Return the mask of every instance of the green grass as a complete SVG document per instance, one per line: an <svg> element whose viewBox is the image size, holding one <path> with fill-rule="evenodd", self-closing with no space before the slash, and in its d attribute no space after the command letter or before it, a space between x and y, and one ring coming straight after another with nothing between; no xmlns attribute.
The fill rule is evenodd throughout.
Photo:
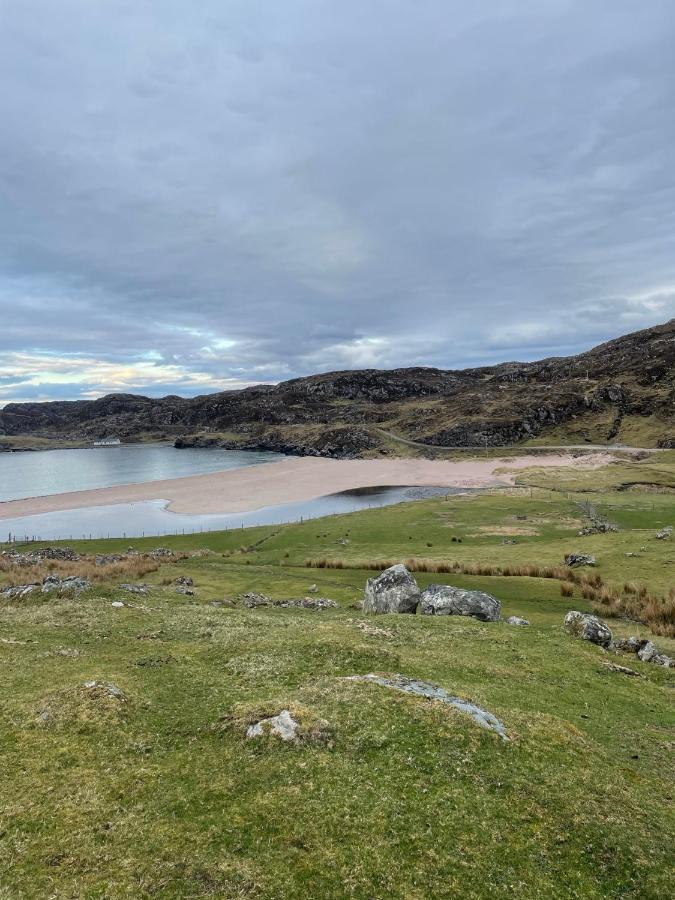
<svg viewBox="0 0 675 900"><path fill-rule="evenodd" d="M524 614L531 628L445 617L365 616L354 607L371 572L359 569L307 569L305 559L326 556L354 561L385 557L557 565L566 551L582 548L598 555L598 571L609 584L635 579L662 593L674 583L675 541L655 542L655 529L675 519L673 494L617 491L604 481L591 503L623 528L618 534L577 538L587 492L530 488L466 498L438 499L281 527L132 541L137 548L212 549L213 554L167 563L144 579L154 587L147 598L122 593L114 584L97 585L78 599L30 598L0 605L0 899L19 897L433 898L664 898L672 896L674 671L616 656L565 634L561 623L568 608L591 609L579 595L563 599L556 579L419 574L420 586L439 580L490 591L502 600L504 615ZM484 706L503 721L512 740L507 744L451 708L344 678L369 672L400 673L430 681ZM246 723L288 707L309 728L322 719L327 739L288 747L269 737L253 743L243 737ZM280 598L304 596L312 582L341 608L320 613L295 609L212 607L210 603L251 589ZM123 705L90 698L80 686L92 678L118 685L128 699ZM128 541L73 542L82 553L124 550ZM196 597L178 596L168 583L182 573L195 578ZM650 633L636 622L608 620L617 635ZM603 664L612 659L637 670L639 679L612 672ZM656 644L675 656L675 641L658 637ZM379 630L370 634L358 628L363 621ZM133 605L113 610L114 597Z"/></svg>

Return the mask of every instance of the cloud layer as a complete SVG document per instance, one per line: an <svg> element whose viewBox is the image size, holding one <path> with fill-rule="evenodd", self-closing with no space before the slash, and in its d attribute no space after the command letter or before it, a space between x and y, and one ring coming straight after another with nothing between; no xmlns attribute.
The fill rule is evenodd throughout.
<svg viewBox="0 0 675 900"><path fill-rule="evenodd" d="M675 315L675 172L671 162L675 136L675 8L669 0L476 0L340 0L205 0L197 4L180 1L3 0L0 21L0 405L11 400L92 396L112 390L191 394L337 368L430 364L451 367L572 352Z"/></svg>

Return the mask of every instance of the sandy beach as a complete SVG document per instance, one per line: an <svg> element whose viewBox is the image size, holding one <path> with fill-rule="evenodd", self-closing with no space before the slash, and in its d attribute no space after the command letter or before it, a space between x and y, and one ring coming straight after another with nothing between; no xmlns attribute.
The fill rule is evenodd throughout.
<svg viewBox="0 0 675 900"><path fill-rule="evenodd" d="M338 460L308 457L284 459L280 462L201 475L36 497L0 503L0 519L91 507L151 500L167 500L169 511L191 514L210 514L246 512L269 506L305 501L330 494L363 487L396 486L484 487L512 483L516 472L529 467L599 467L611 461L611 454L598 454L574 457L570 454L555 454L543 456L524 456L514 459L494 459L457 461L416 459Z"/></svg>

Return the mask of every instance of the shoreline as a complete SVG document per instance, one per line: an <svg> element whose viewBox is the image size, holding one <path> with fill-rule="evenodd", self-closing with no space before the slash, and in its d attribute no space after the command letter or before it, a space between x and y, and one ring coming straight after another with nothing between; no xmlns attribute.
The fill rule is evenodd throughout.
<svg viewBox="0 0 675 900"><path fill-rule="evenodd" d="M416 459L338 460L313 457L288 457L278 462L170 479L121 485L0 502L0 520L60 511L154 500L167 500L166 511L201 515L249 512L266 507L313 500L323 496L360 488L387 486L421 486L471 488L495 487L505 483L512 484L518 471L530 467L600 467L613 460L613 456L605 451L594 455L574 456L570 454L526 455L517 458L473 459L464 461Z"/></svg>

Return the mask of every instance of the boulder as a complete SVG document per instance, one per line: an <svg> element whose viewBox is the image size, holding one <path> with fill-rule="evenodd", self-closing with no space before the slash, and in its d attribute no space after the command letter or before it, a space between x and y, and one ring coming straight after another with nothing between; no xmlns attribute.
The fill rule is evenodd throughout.
<svg viewBox="0 0 675 900"><path fill-rule="evenodd" d="M663 540L667 539L671 537L673 533L673 529L671 526L667 526L657 532L655 536L656 540Z"/></svg>
<svg viewBox="0 0 675 900"><path fill-rule="evenodd" d="M578 554L569 554L565 556L565 564L570 567L586 566L595 566L596 560L594 556L587 554Z"/></svg>
<svg viewBox="0 0 675 900"><path fill-rule="evenodd" d="M483 592L474 590L466 590L447 585L432 584L421 594L420 610L423 615L450 615L471 616L483 621L496 621L500 618L501 608L500 602L493 596Z"/></svg>
<svg viewBox="0 0 675 900"><path fill-rule="evenodd" d="M605 623L595 616L577 611L569 611L565 617L564 624L567 631L581 639L586 640L603 647L608 648L612 642L612 635L611 631Z"/></svg>
<svg viewBox="0 0 675 900"><path fill-rule="evenodd" d="M529 620L521 617L515 616L510 616L505 619L506 624L517 626L529 626L530 624Z"/></svg>
<svg viewBox="0 0 675 900"><path fill-rule="evenodd" d="M404 613L415 614L420 600L420 592L416 582L403 564L397 564L383 571L379 576L368 579L365 590L363 605L363 611L369 613Z"/></svg>

